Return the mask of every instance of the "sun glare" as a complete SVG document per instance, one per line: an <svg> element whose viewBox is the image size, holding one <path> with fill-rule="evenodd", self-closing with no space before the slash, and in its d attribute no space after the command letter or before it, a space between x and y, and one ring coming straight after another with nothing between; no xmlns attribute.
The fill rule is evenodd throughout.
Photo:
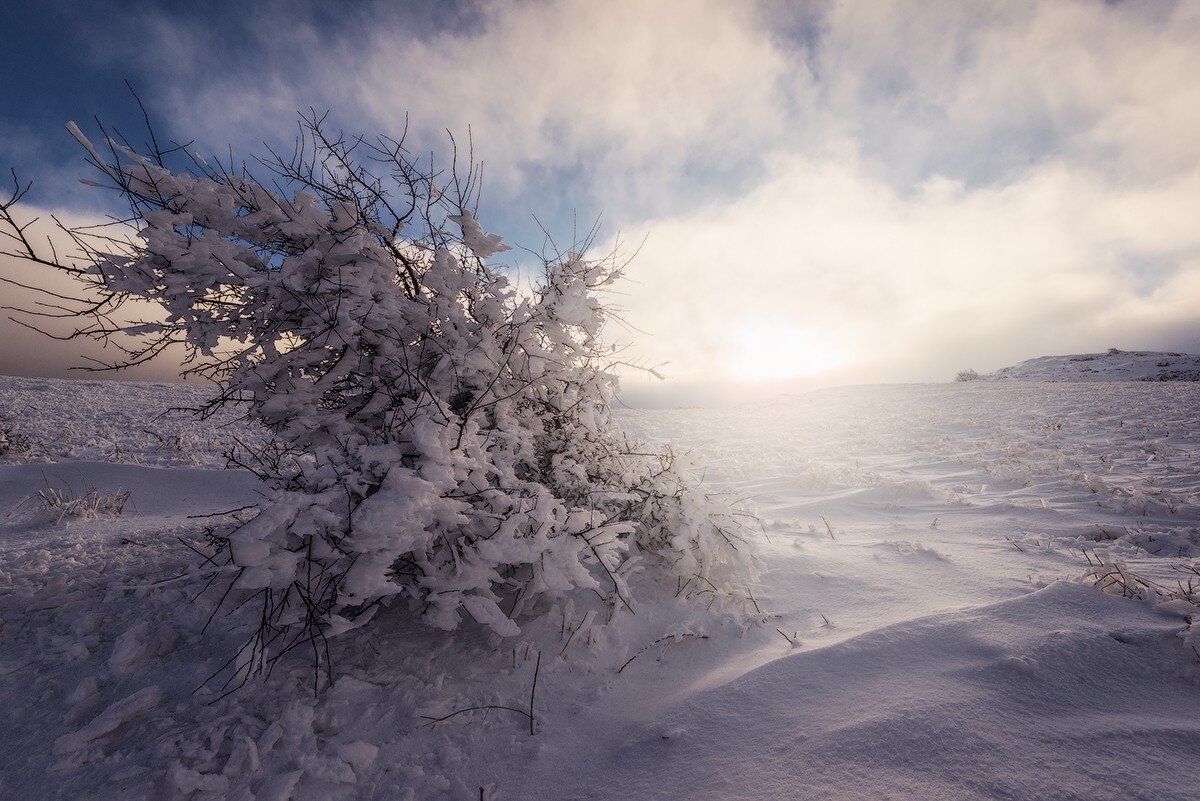
<svg viewBox="0 0 1200 801"><path fill-rule="evenodd" d="M741 327L735 337L730 353L729 372L734 378L745 381L761 381L782 380L822 373L843 364L844 358L823 336L786 324L770 324L756 320Z"/></svg>

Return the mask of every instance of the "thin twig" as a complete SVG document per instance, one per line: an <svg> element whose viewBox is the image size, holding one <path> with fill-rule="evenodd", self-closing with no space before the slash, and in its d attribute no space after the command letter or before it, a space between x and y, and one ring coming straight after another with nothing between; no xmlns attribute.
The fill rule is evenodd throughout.
<svg viewBox="0 0 1200 801"><path fill-rule="evenodd" d="M708 635L702 634L683 633L674 635L667 635L656 640L644 647L632 656L617 670L618 675L635 659L643 653L658 644L668 641L677 641L685 638L708 639Z"/></svg>

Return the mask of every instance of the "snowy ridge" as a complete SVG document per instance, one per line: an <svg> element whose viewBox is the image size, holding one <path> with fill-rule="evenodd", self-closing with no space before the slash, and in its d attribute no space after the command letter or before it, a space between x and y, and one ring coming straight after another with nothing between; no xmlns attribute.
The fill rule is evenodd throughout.
<svg viewBox="0 0 1200 801"><path fill-rule="evenodd" d="M566 605L506 640L477 625L436 632L383 609L374 629L353 631L330 641L337 682L320 696L302 654L228 698L204 682L242 641L246 610L211 617L217 598L200 593L213 570L190 546L204 552L206 529L230 524L238 514L198 518L256 502L263 487L246 472L216 469L235 427L159 416L161 409L195 402L197 389L156 385L0 379L0 415L29 452L0 454L0 639L0 798L207 801L432 801L553 799L761 799L989 801L998 798L1186 801L1200 785L1200 673L1187 605L1145 603L1103 593L1082 579L1092 558L1120 559L1129 571L1169 585L1200 561L1200 384L991 382L838 388L741 409L622 411L623 424L703 455L711 482L752 498L763 524L760 625L740 626L676 597L675 585L604 630L583 631L586 604ZM56 519L5 513L48 484L66 491L132 491L123 515ZM536 735L523 714L494 708L431 720L483 704L535 711ZM529 696L541 653L536 698ZM159 443L175 433L185 447Z"/></svg>
<svg viewBox="0 0 1200 801"><path fill-rule="evenodd" d="M1067 382L1138 381L1200 381L1200 355L1165 352L1123 351L1114 348L1104 353L1038 357L980 377L986 380L1013 380Z"/></svg>

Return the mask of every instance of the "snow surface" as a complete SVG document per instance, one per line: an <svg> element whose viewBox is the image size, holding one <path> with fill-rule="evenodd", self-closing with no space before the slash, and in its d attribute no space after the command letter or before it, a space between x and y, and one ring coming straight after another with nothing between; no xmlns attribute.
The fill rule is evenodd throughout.
<svg viewBox="0 0 1200 801"><path fill-rule="evenodd" d="M1110 350L1104 353L1038 357L981 377L986 380L1060 381L1200 381L1200 356L1180 353Z"/></svg>
<svg viewBox="0 0 1200 801"><path fill-rule="evenodd" d="M1153 604L1105 594L1082 579L1092 558L1119 558L1134 573L1172 584L1200 557L1200 383L1056 383L1011 381L839 388L738 409L621 411L625 425L698 451L712 483L746 495L762 519L761 574L752 589L764 616L740 623L667 590L603 630L585 628L586 607L560 609L505 640L476 625L447 634L408 624L394 610L330 643L337 683L318 697L303 654L227 698L205 681L241 644L250 610L224 607L203 632L219 598L201 590L214 571L202 558L205 528L227 525L239 514L199 517L253 503L264 490L248 473L217 469L234 438L259 436L230 421L199 421L163 410L200 401L203 387L2 378L0 412L15 444L0 459L0 516L0 572L0 797L27 799L477 799L615 799L1191 799L1200 791L1200 670L1184 603ZM53 518L30 513L29 495L50 485L68 493L131 491L124 514ZM523 714L492 708L429 722L469 706L527 708L540 652L533 737Z"/></svg>

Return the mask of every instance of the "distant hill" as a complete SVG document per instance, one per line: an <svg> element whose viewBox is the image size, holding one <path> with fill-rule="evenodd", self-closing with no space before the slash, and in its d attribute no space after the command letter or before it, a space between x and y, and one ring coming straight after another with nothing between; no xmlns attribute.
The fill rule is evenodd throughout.
<svg viewBox="0 0 1200 801"><path fill-rule="evenodd" d="M1111 349L1103 353L1039 357L981 376L985 380L1015 380L1065 382L1159 381L1200 381L1200 355L1163 352L1125 351Z"/></svg>

